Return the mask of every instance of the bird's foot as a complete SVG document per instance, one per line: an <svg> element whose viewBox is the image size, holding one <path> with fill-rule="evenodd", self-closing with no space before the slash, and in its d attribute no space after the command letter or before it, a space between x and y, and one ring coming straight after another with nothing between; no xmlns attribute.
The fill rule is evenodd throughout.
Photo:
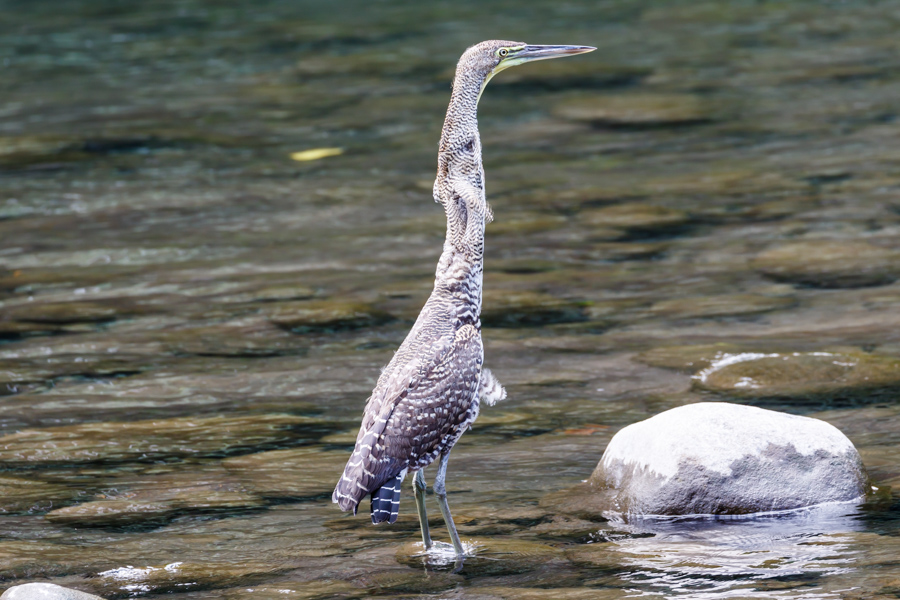
<svg viewBox="0 0 900 600"><path fill-rule="evenodd" d="M459 555L452 544L445 542L434 540L430 548L425 549L424 544L418 543L415 545L423 550L416 555L424 558L426 563L433 566L444 566L452 564L459 560L476 556L479 545L474 542L462 542L463 555Z"/></svg>

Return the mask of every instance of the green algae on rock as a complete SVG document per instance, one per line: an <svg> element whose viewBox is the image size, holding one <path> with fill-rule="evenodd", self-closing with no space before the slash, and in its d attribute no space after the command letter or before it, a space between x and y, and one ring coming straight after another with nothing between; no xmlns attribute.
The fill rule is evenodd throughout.
<svg viewBox="0 0 900 600"><path fill-rule="evenodd" d="M866 241L804 241L790 243L767 250L756 256L751 263L752 267L775 280L819 288L849 288L890 284L900 278L900 251L871 244Z"/></svg>
<svg viewBox="0 0 900 600"><path fill-rule="evenodd" d="M35 467L53 465L157 461L161 459L227 455L252 449L286 444L303 437L305 429L322 427L323 421L314 418L288 415L250 415L238 417L188 417L127 422L88 423L76 425L26 430L0 437L0 464L4 467Z"/></svg>
<svg viewBox="0 0 900 600"><path fill-rule="evenodd" d="M694 389L742 399L788 399L821 402L870 402L893 397L900 392L900 359L872 354L823 351L819 352L767 353L760 352L722 353L705 368L693 377Z"/></svg>

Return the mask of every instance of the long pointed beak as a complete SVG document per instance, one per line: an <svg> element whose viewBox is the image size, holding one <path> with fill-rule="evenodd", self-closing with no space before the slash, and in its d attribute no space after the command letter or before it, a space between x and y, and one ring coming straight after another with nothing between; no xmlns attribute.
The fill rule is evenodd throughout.
<svg viewBox="0 0 900 600"><path fill-rule="evenodd" d="M528 62L555 58L580 54L590 52L597 49L594 47L586 46L564 45L529 45L515 55L515 61Z"/></svg>

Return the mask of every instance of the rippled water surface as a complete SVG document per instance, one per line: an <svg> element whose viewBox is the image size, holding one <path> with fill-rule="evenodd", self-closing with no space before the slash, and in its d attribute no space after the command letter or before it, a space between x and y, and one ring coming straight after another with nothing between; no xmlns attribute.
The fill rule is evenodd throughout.
<svg viewBox="0 0 900 600"><path fill-rule="evenodd" d="M3 585L48 580L112 598L173 593L192 599L416 597L463 598L895 598L900 596L900 503L900 349L900 11L895 3L734 2L260 2L1 1L0 9L0 575ZM439 556L422 556L411 493L404 492L398 524L382 528L338 512L329 495L352 446L365 398L428 295L443 235L443 213L431 198L438 139L455 60L468 45L490 37L598 46L594 54L513 69L493 79L479 107L489 197L497 220L487 228L484 323L486 362L510 392L508 401L483 413L453 452L447 485L462 537L477 550L461 569ZM854 440L878 490L864 503L756 519L617 522L565 508L564 491L588 477L615 431L667 409L704 399L742 402L826 419ZM448 540L432 499L432 534Z"/></svg>

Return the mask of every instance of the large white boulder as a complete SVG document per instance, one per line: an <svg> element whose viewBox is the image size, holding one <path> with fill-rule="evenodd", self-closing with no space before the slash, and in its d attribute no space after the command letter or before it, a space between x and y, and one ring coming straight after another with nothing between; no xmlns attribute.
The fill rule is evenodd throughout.
<svg viewBox="0 0 900 600"><path fill-rule="evenodd" d="M742 514L799 508L825 503L858 500L866 494L867 477L858 452L849 439L833 426L821 420L730 403L708 402L678 407L624 428L613 437L589 481L592 490L603 495L611 512L635 515Z"/></svg>
<svg viewBox="0 0 900 600"><path fill-rule="evenodd" d="M9 588L0 596L0 600L105 600L95 595L49 583L28 583L15 586Z"/></svg>

